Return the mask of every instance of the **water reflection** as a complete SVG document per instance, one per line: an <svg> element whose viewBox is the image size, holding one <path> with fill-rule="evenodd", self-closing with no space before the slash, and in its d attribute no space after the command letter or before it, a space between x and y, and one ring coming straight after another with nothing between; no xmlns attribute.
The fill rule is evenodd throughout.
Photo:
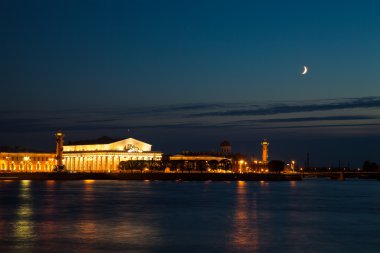
<svg viewBox="0 0 380 253"><path fill-rule="evenodd" d="M96 231L97 233L95 218L93 213L97 211L101 212L103 210L93 210L96 208L96 204L94 207L95 196L94 195L94 186L95 180L84 180L83 183L82 199L80 199L82 206L82 210L81 214L80 219L76 226L77 227L77 231L81 238L85 240L92 239L96 237Z"/></svg>
<svg viewBox="0 0 380 253"><path fill-rule="evenodd" d="M22 180L20 184L20 189L18 198L19 202L19 206L16 212L16 219L13 225L13 233L15 240L20 242L14 245L14 251L19 252L30 251L33 246L33 242L36 238L33 216L33 212L32 201L33 201L31 193L31 181L27 180Z"/></svg>
<svg viewBox="0 0 380 253"><path fill-rule="evenodd" d="M360 184L347 180L342 185L329 181L281 182L262 183L258 182L196 182L179 184L172 182L150 182L98 181L91 182L79 181L15 181L11 183L1 183L0 206L0 253L19 252L35 253L100 252L198 252L296 252L377 252L378 241L375 235L380 226L378 197L380 193L380 187L377 181Z"/></svg>
<svg viewBox="0 0 380 253"><path fill-rule="evenodd" d="M142 194L135 189L131 190L129 185L124 183L113 189L112 189L108 183L107 187L103 187L103 182L85 180L81 186L78 201L78 209L79 215L73 225L73 230L70 237L73 243L80 245L84 242L92 246L85 248L80 248L80 252L95 252L102 248L111 246L115 250L124 250L132 248L149 248L150 246L157 245L155 238L157 238L157 230L152 226L154 218L145 207L144 203L146 197L150 195L149 186L149 182L144 182L144 189Z"/></svg>
<svg viewBox="0 0 380 253"><path fill-rule="evenodd" d="M58 211L56 208L56 203L57 201L55 197L55 187L57 182L53 180L45 180L45 185L46 191L44 188L43 194L40 195L40 198L43 198L43 207L41 211L44 220L42 224L38 224L38 231L39 235L43 238L43 240L49 241L57 237L57 233L58 228L57 223L55 220L55 216L57 215Z"/></svg>
<svg viewBox="0 0 380 253"><path fill-rule="evenodd" d="M259 230L257 222L258 216L257 212L258 212L257 208L256 197L254 196L251 204L248 194L248 184L243 181L237 181L235 213L232 222L232 243L231 247L236 250L241 251L241 250L253 252L257 252L259 245Z"/></svg>
<svg viewBox="0 0 380 253"><path fill-rule="evenodd" d="M89 179L85 179L87 180L83 180L83 181L86 185L95 183L95 180Z"/></svg>

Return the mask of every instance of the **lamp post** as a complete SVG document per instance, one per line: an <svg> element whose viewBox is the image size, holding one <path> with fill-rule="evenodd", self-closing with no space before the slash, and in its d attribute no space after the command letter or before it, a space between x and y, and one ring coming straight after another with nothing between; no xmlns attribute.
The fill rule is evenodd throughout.
<svg viewBox="0 0 380 253"><path fill-rule="evenodd" d="M292 160L291 163L291 168L294 173L295 171L295 160Z"/></svg>
<svg viewBox="0 0 380 253"><path fill-rule="evenodd" d="M254 160L254 169L257 174L258 168L258 161L256 160Z"/></svg>
<svg viewBox="0 0 380 253"><path fill-rule="evenodd" d="M239 173L242 173L242 166L244 162L245 161L241 160L239 162Z"/></svg>

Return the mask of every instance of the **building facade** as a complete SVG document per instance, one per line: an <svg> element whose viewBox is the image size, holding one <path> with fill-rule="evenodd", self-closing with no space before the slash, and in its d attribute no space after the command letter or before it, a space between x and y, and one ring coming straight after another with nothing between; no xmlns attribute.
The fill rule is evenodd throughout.
<svg viewBox="0 0 380 253"><path fill-rule="evenodd" d="M120 162L132 160L147 161L158 161L162 159L162 152L155 152L151 151L151 145L147 143L131 138L116 141L107 137L103 137L94 141L89 141L79 142L63 146L63 163L67 171L86 172L114 172L118 171Z"/></svg>
<svg viewBox="0 0 380 253"><path fill-rule="evenodd" d="M49 172L53 171L56 162L54 153L47 153L25 152L0 152L0 171L3 172Z"/></svg>

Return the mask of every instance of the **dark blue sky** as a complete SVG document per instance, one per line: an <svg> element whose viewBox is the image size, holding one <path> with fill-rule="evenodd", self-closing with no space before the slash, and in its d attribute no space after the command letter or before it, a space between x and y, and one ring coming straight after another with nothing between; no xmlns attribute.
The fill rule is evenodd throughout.
<svg viewBox="0 0 380 253"><path fill-rule="evenodd" d="M0 60L1 108L0 145L20 145L46 147L50 145L52 131L61 127L69 139L90 138L102 135L137 137L152 143L153 147L170 153L188 149L203 150L216 149L221 140L229 139L235 151L259 154L259 141L266 136L271 140L271 158L304 160L306 152L310 152L315 163L330 165L339 159L357 164L366 159L376 160L380 151L378 144L380 140L380 97L380 1L186 1L21 1L0 1ZM305 64L310 70L306 76L300 75Z"/></svg>

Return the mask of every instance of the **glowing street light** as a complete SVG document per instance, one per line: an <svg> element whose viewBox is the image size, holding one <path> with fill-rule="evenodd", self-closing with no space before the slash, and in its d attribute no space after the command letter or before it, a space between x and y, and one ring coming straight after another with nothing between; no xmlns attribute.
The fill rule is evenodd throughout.
<svg viewBox="0 0 380 253"><path fill-rule="evenodd" d="M244 162L244 160L240 160L239 163L239 171L241 174L242 170L242 166Z"/></svg>

